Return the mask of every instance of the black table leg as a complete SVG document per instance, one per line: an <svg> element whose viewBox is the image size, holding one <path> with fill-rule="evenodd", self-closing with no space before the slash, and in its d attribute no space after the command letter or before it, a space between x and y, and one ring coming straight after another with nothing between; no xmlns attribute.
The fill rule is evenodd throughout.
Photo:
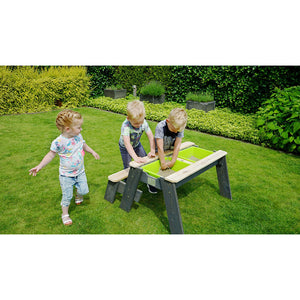
<svg viewBox="0 0 300 300"><path fill-rule="evenodd" d="M219 160L217 165L216 166L218 181L219 185L220 193L222 196L232 200L231 190L229 180L228 170L227 167L226 158L225 156L220 159Z"/></svg>
<svg viewBox="0 0 300 300"><path fill-rule="evenodd" d="M162 178L160 178L165 203L169 222L170 230L171 234L182 234L184 233L183 228L181 217L178 200L176 188L176 184L166 181Z"/></svg>
<svg viewBox="0 0 300 300"><path fill-rule="evenodd" d="M119 183L120 182L113 182L109 180L107 184L106 190L105 193L104 199L108 200L110 203L114 203L116 194L118 189Z"/></svg>
<svg viewBox="0 0 300 300"><path fill-rule="evenodd" d="M142 174L143 173L143 169L130 167L130 168L124 191L121 202L120 207L122 209L128 212L129 212L132 206L137 190L138 185Z"/></svg>

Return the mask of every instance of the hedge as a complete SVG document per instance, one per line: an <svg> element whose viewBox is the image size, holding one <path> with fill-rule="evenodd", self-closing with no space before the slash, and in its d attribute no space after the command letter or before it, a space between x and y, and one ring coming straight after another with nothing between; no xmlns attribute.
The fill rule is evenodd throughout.
<svg viewBox="0 0 300 300"><path fill-rule="evenodd" d="M91 94L90 92L91 97L95 98L104 95L104 89L107 87L115 84L115 80L113 76L115 71L115 68L111 66L88 66L87 69L87 73L90 78L91 84Z"/></svg>
<svg viewBox="0 0 300 300"><path fill-rule="evenodd" d="M25 113L51 110L58 105L65 107L78 107L88 99L90 90L90 82L85 67L59 67L39 68L27 66L10 67L0 66L0 115L6 114Z"/></svg>
<svg viewBox="0 0 300 300"><path fill-rule="evenodd" d="M227 107L234 111L246 113L255 113L259 108L263 102L269 99L275 87L282 89L288 87L298 85L300 76L300 66L112 66L98 66L94 67L88 67L88 71L93 79L93 89L103 89L103 81L107 80L115 83L119 83L131 93L133 84L137 86L137 94L139 95L141 87L152 80L156 80L160 82L165 86L166 92L166 100L181 103L186 102L185 98L188 92L208 92L213 94L217 107ZM108 77L105 75L108 71Z"/></svg>
<svg viewBox="0 0 300 300"><path fill-rule="evenodd" d="M228 109L216 109L207 113L206 112L194 109L187 110L188 116L187 128L213 134L249 142L256 144L260 144L260 140L258 135L258 131L255 124L256 120L255 116L251 115L243 115L239 113L233 113ZM126 111L127 103L136 98L130 96L126 99L113 99L106 97L100 97L95 99L90 99L85 102L85 106L93 107L126 115ZM160 105L144 102L146 113L146 120L160 121L168 117L170 111L174 108L183 106L182 104L174 102L166 102Z"/></svg>

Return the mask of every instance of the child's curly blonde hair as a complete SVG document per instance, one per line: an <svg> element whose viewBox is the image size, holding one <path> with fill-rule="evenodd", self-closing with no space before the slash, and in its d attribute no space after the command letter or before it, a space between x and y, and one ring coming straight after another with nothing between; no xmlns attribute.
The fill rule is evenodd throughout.
<svg viewBox="0 0 300 300"><path fill-rule="evenodd" d="M185 128L187 121L187 115L186 111L182 108L174 108L170 113L168 117L169 122L171 123L178 132L182 132Z"/></svg>
<svg viewBox="0 0 300 300"><path fill-rule="evenodd" d="M143 118L145 118L145 110L143 102L142 102L138 100L134 100L134 101L128 103L127 108L127 115L129 120L139 120Z"/></svg>
<svg viewBox="0 0 300 300"><path fill-rule="evenodd" d="M58 129L62 132L64 131L66 127L71 127L74 121L83 119L80 113L67 109L62 111L57 115L56 121L56 125Z"/></svg>

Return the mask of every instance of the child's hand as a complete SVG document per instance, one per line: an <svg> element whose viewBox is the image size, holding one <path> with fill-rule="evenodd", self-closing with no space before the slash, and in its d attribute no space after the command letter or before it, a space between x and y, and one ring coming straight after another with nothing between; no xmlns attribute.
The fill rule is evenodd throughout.
<svg viewBox="0 0 300 300"><path fill-rule="evenodd" d="M143 157L138 157L135 159L133 160L137 163L146 163L148 160L147 156Z"/></svg>
<svg viewBox="0 0 300 300"><path fill-rule="evenodd" d="M176 161L174 163L173 160L170 161L167 162L169 163L167 163L169 168L172 168L174 165Z"/></svg>
<svg viewBox="0 0 300 300"><path fill-rule="evenodd" d="M155 157L155 151L151 151L148 153L148 157L150 157L148 158Z"/></svg>
<svg viewBox="0 0 300 300"><path fill-rule="evenodd" d="M41 169L39 166L37 166L29 170L29 175L36 176L37 174Z"/></svg>
<svg viewBox="0 0 300 300"><path fill-rule="evenodd" d="M162 161L161 164L161 169L164 170L170 168L170 167L169 163L171 162L164 160L166 161Z"/></svg>
<svg viewBox="0 0 300 300"><path fill-rule="evenodd" d="M92 154L96 160L99 160L100 158L100 156L94 151L93 150Z"/></svg>

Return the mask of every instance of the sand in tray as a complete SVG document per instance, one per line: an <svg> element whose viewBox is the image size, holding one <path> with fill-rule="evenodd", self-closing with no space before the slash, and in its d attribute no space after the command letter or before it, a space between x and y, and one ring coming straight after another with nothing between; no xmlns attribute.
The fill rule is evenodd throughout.
<svg viewBox="0 0 300 300"><path fill-rule="evenodd" d="M198 157L192 156L190 157L189 158L189 159L195 161L199 161L201 159L196 158Z"/></svg>
<svg viewBox="0 0 300 300"><path fill-rule="evenodd" d="M162 171L161 168L157 174L161 177L166 177L174 173L175 173L175 171L171 169L167 169L163 170Z"/></svg>

